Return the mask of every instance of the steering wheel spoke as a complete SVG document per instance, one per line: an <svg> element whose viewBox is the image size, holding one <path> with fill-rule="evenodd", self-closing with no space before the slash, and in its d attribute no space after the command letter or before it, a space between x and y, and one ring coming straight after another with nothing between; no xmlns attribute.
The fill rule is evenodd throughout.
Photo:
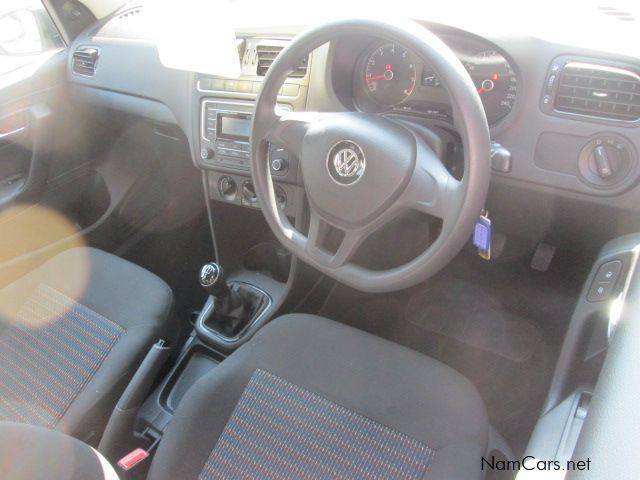
<svg viewBox="0 0 640 480"><path fill-rule="evenodd" d="M444 221L454 212L458 211L463 200L464 192L463 184L450 173L435 153L426 143L419 139L417 143L416 164L414 173L406 189L399 199L400 206L421 212L440 219Z"/></svg>
<svg viewBox="0 0 640 480"><path fill-rule="evenodd" d="M337 268L342 266L349 262L361 244L368 235L368 229L348 229L344 230L332 226L326 222L311 208L309 230L305 247L308 254L314 258L317 262L321 263L330 268ZM325 243L332 231L339 231L334 239L334 243L338 244L334 251L330 252L325 245ZM342 232L342 238L339 238Z"/></svg>
<svg viewBox="0 0 640 480"><path fill-rule="evenodd" d="M322 114L315 112L288 112L280 110L274 113L273 119L266 135L266 140L274 144L287 148L288 151L298 157L302 155L302 148L304 137L310 125L318 120Z"/></svg>

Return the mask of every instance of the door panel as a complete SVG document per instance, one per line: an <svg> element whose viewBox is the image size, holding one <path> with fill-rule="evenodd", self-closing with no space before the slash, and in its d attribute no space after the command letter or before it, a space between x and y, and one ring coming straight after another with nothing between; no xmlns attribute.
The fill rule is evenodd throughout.
<svg viewBox="0 0 640 480"><path fill-rule="evenodd" d="M24 147L28 144L28 119L26 113L19 113L11 114L7 117L0 119L0 205L4 205L16 197L23 188L30 163L31 154L29 149Z"/></svg>
<svg viewBox="0 0 640 480"><path fill-rule="evenodd" d="M13 112L6 107L2 109L4 114L0 119L0 210L19 202L32 202L37 201L46 183L48 173L49 147L51 143L53 130L52 119L53 113L50 107L40 99L34 99L34 104ZM21 102L29 102L28 97Z"/></svg>
<svg viewBox="0 0 640 480"><path fill-rule="evenodd" d="M182 168L192 169L187 139L174 125L156 122L114 109L111 105L96 105L78 93L78 87L67 80L68 54L66 50L56 51L19 70L2 75L2 51L0 47L0 136L0 168L0 288L57 253L72 246L90 245L109 251L128 248L147 235L176 226L159 218L168 209L174 219L184 221L203 209L200 174L195 169L196 185L187 192L172 190L173 183L183 175ZM195 206L185 200L193 197L199 201ZM0 20L3 5L0 0Z"/></svg>
<svg viewBox="0 0 640 480"><path fill-rule="evenodd" d="M30 258L23 258L63 239L72 237L76 232L75 226L59 221L57 212L47 202L45 193L50 181L52 154L56 131L56 114L65 97L66 85L66 51L58 50L40 55L31 63L13 71L0 75L0 286L53 255L58 250L44 251ZM68 195L77 195L76 189L68 189ZM22 268L15 268L19 263Z"/></svg>

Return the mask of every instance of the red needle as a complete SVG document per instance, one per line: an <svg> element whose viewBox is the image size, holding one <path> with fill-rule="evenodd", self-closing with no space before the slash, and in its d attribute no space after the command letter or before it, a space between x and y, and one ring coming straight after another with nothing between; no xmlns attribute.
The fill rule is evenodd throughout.
<svg viewBox="0 0 640 480"><path fill-rule="evenodd" d="M382 79L386 78L385 75L379 75L375 76L369 76L365 78L368 80L375 80Z"/></svg>
<svg viewBox="0 0 640 480"><path fill-rule="evenodd" d="M485 92L485 89L481 87L477 89L478 93L481 94Z"/></svg>

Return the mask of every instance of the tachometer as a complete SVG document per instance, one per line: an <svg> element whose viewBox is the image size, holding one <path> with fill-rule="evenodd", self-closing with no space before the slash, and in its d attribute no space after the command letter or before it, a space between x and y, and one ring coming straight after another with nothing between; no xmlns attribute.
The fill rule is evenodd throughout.
<svg viewBox="0 0 640 480"><path fill-rule="evenodd" d="M475 84L483 104L489 124L493 124L507 115L513 108L517 92L517 78L513 69L507 60L495 50L486 50L478 53L469 61L464 62L466 67Z"/></svg>
<svg viewBox="0 0 640 480"><path fill-rule="evenodd" d="M379 47L369 55L365 65L364 80L367 91L375 101L384 106L393 106L403 102L413 93L416 83L416 71L414 63L406 49L396 44L389 43Z"/></svg>

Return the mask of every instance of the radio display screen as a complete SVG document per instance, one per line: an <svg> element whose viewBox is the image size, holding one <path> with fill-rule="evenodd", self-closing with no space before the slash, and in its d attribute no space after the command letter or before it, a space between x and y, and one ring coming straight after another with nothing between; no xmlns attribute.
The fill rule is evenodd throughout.
<svg viewBox="0 0 640 480"><path fill-rule="evenodd" d="M220 138L248 142L251 129L251 117L249 114L231 113L218 113L217 120L217 137Z"/></svg>

